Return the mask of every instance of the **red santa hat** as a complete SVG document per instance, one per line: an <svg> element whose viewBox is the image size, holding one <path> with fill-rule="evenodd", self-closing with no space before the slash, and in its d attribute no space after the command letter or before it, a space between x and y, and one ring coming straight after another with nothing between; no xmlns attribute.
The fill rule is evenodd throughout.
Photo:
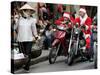
<svg viewBox="0 0 100 75"><path fill-rule="evenodd" d="M70 20L70 13L66 12L64 12L63 17L69 18Z"/></svg>
<svg viewBox="0 0 100 75"><path fill-rule="evenodd" d="M86 13L86 9L84 8L80 8L79 12L81 12Z"/></svg>

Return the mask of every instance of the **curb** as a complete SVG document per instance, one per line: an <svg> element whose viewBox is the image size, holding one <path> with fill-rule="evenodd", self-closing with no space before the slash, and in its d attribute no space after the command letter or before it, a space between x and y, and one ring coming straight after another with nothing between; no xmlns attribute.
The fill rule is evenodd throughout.
<svg viewBox="0 0 100 75"><path fill-rule="evenodd" d="M49 53L44 56L41 56L34 59L31 59L30 67L32 65L33 65L37 64L41 62L43 62L49 59L48 58ZM23 68L21 67L15 70L16 71Z"/></svg>
<svg viewBox="0 0 100 75"><path fill-rule="evenodd" d="M39 57L41 58L36 58L36 59L31 61L31 65L38 64L36 63L42 62L48 60L48 54L47 56Z"/></svg>

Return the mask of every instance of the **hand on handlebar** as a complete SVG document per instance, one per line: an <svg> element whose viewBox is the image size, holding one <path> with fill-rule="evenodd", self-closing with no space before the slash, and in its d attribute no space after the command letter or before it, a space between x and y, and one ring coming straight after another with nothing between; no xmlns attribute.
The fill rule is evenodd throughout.
<svg viewBox="0 0 100 75"><path fill-rule="evenodd" d="M86 30L86 26L84 25L82 25L81 28L82 30Z"/></svg>
<svg viewBox="0 0 100 75"><path fill-rule="evenodd" d="M67 23L65 22L67 21L64 21L60 23L64 24Z"/></svg>
<svg viewBox="0 0 100 75"><path fill-rule="evenodd" d="M65 29L66 30L70 27L66 26Z"/></svg>

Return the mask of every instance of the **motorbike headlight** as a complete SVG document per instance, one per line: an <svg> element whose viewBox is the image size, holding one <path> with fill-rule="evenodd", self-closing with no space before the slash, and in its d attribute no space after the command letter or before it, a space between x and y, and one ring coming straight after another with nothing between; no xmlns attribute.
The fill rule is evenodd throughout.
<svg viewBox="0 0 100 75"><path fill-rule="evenodd" d="M74 34L78 34L79 32L78 28L76 28L74 32L76 33Z"/></svg>

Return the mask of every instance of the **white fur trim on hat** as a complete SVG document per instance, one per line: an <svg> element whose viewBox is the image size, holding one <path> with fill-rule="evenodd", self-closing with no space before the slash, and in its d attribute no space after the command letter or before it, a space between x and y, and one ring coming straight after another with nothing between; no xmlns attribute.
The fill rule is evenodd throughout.
<svg viewBox="0 0 100 75"><path fill-rule="evenodd" d="M70 18L70 15L68 13L64 13L63 16L64 17Z"/></svg>
<svg viewBox="0 0 100 75"><path fill-rule="evenodd" d="M84 8L80 8L79 12L82 11L80 12L86 13L86 10Z"/></svg>

